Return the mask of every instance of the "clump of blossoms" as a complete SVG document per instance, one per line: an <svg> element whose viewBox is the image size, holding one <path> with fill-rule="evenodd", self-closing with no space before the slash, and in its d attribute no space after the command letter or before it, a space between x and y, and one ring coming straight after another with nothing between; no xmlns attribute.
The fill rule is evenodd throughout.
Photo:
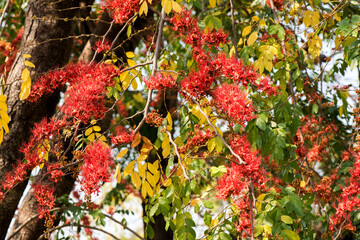
<svg viewBox="0 0 360 240"><path fill-rule="evenodd" d="M39 219L45 218L45 225L47 228L51 228L56 217L53 213L52 215L49 210L51 210L55 205L55 200L56 198L54 194L56 188L52 187L43 185L39 183L37 184L32 185L32 187L34 191L34 195L38 203L38 207L37 208L39 215Z"/></svg>
<svg viewBox="0 0 360 240"><path fill-rule="evenodd" d="M180 84L181 88L194 97L204 96L210 93L211 88L217 84L217 78L223 76L234 81L234 83L240 83L245 87L251 84L267 94L269 96L277 94L277 87L272 87L269 83L269 78L263 77L251 68L246 66L240 61L234 58L228 58L225 54L213 55L207 50L202 49L206 45L209 49L212 47L218 48L221 44L228 43L227 36L222 30L217 31L215 30L205 32L197 26L197 19L191 16L190 11L183 9L180 14L175 14L171 21L172 25L171 28L180 36L182 36L185 43L191 45L191 53L197 64L197 70L191 70L189 75L184 77Z"/></svg>
<svg viewBox="0 0 360 240"><path fill-rule="evenodd" d="M108 40L106 39L103 41L100 37L97 42L95 44L94 50L98 53L105 52L109 50L110 50L110 45Z"/></svg>
<svg viewBox="0 0 360 240"><path fill-rule="evenodd" d="M217 189L218 191L218 198L223 199L231 198L240 210L239 217L239 221L237 225L237 230L245 235L251 235L251 223L249 211L249 202L248 195L251 191L250 184L253 184L254 188L265 189L267 180L265 170L261 168L261 159L257 156L257 152L251 149L251 146L247 139L247 135L230 135L230 145L233 150L246 164L239 164L235 158L231 165L227 167L227 171L219 180Z"/></svg>
<svg viewBox="0 0 360 240"><path fill-rule="evenodd" d="M102 4L102 9L108 11L115 22L115 23L119 24L123 24L124 23L137 12L139 11L140 7L139 0L105 0Z"/></svg>
<svg viewBox="0 0 360 240"><path fill-rule="evenodd" d="M152 126L158 127L162 126L164 120L165 119L160 116L162 115L160 115L158 110L153 110L151 113L147 114L146 119L146 123L147 123Z"/></svg>
<svg viewBox="0 0 360 240"><path fill-rule="evenodd" d="M241 90L237 85L229 84L226 83L214 89L213 94L214 100L217 107L225 111L229 117L232 123L238 123L244 125L244 123L253 119L254 117L254 109L251 103L251 101L248 97L247 93Z"/></svg>
<svg viewBox="0 0 360 240"><path fill-rule="evenodd" d="M111 152L110 148L100 141L97 141L90 144L86 149L85 154L83 160L84 164L81 170L81 178L80 182L82 191L83 189L87 195L94 193L98 193L101 185L105 182L109 182L111 174L111 167L113 166L114 162L111 156Z"/></svg>
<svg viewBox="0 0 360 240"><path fill-rule="evenodd" d="M132 142L135 138L135 134L131 133L130 133L124 128L120 126L116 130L116 136L112 136L111 138L112 144L117 145L121 145L123 144Z"/></svg>
<svg viewBox="0 0 360 240"><path fill-rule="evenodd" d="M67 90L64 104L60 109L65 115L65 117L74 117L85 123L89 121L92 118L102 118L106 110L105 101L107 89L106 87L114 85L113 77L114 77L118 74L118 70L112 65L99 64L89 65L82 63L68 65L65 69L51 72L41 78L35 83L32 91L28 99L30 101L35 101L40 98L43 94L48 94L68 83L69 85Z"/></svg>
<svg viewBox="0 0 360 240"><path fill-rule="evenodd" d="M156 89L160 91L161 90L170 89L175 87L176 85L176 79L175 79L169 74L167 74L157 73L153 75L148 79L144 79L144 83L145 83L148 89L152 89L152 90Z"/></svg>

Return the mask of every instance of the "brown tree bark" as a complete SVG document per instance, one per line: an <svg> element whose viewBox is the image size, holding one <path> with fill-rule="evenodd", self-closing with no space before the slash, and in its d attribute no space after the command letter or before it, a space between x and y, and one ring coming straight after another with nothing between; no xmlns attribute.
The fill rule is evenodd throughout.
<svg viewBox="0 0 360 240"><path fill-rule="evenodd" d="M60 9L72 7L77 1L59 1L59 3L51 4L53 0L45 0L41 1L31 0L29 5L20 49L15 60L11 71L8 76L4 93L7 97L8 114L10 118L9 129L9 133L5 134L3 142L0 146L0 176L4 176L4 173L12 170L17 161L22 159L23 156L19 150L24 142L30 138L30 130L35 122L52 115L59 99L59 93L43 98L36 103L30 103L26 101L20 101L19 96L21 88L21 72L25 68L22 55L26 53L31 55L30 61L34 63L36 67L31 73L33 81L36 76L47 71L52 68L62 66L68 61L72 44L72 40L57 40L69 36L72 30L72 23L56 20L55 17L67 17L73 14L72 11L57 11ZM0 239L4 239L8 228L23 192L27 184L27 180L18 185L8 193L0 206L0 220L1 226L0 235ZM40 20L37 17L46 17Z"/></svg>

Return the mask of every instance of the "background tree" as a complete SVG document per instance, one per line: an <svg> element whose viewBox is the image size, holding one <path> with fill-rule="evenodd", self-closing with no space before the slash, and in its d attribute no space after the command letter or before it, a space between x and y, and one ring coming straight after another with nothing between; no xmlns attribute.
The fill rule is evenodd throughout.
<svg viewBox="0 0 360 240"><path fill-rule="evenodd" d="M71 1L9 1L2 3L0 46L2 50L0 105L0 171L2 177L0 187L0 221L4 230L0 230L0 239L40 239L50 236L57 239L75 238L84 235L103 238L103 234L119 240L115 228L109 227L109 220L128 230L135 238L176 239L356 239L359 222L359 165L357 89L359 82L359 1L232 0L156 1L141 0ZM123 216L131 213L118 204L135 195L142 199L144 234L134 231ZM64 229L72 229L78 232L78 236L69 235ZM101 186L107 182L110 190L101 192ZM94 198L100 193L102 201L95 205ZM27 185L31 186L31 191L24 191Z"/></svg>

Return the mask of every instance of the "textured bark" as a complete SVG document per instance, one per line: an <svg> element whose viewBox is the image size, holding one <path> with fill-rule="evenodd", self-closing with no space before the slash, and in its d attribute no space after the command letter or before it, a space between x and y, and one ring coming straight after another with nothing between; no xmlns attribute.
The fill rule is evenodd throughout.
<svg viewBox="0 0 360 240"><path fill-rule="evenodd" d="M4 176L4 173L13 169L13 165L24 156L18 151L24 142L30 137L30 130L35 122L37 122L47 116L52 116L59 98L58 93L40 100L36 103L31 103L19 100L19 95L21 88L21 73L24 68L24 64L22 55L26 53L32 56L30 61L34 63L36 67L32 72L32 80L36 76L47 71L52 68L64 65L68 61L72 44L72 40L56 40L45 42L50 39L56 39L66 37L70 35L72 28L72 22L56 21L53 17L66 17L72 14L71 11L67 11L59 12L58 9L72 6L76 1L62 1L58 4L50 4L53 0L45 0L40 3L37 1L30 1L21 44L21 48L17 55L10 73L7 79L7 86L4 93L7 97L8 113L10 118L9 129L9 133L5 134L3 143L0 146L0 176ZM0 239L4 239L8 227L28 181L24 181L9 192L0 206L0 223L2 224L0 232ZM33 19L33 16L40 17L46 17L46 20Z"/></svg>

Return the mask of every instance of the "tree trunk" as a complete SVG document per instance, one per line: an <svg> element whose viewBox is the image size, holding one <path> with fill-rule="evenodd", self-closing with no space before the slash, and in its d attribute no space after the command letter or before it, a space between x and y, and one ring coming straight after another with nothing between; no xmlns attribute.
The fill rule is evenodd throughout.
<svg viewBox="0 0 360 240"><path fill-rule="evenodd" d="M59 12L58 9L71 7L76 1L61 1L54 5L52 0L45 0L40 3L34 0L29 2L28 12L26 17L24 30L20 49L17 55L10 73L7 79L7 86L4 93L7 98L8 114L10 118L9 129L9 133L5 134L3 142L0 146L0 176L4 176L4 173L12 170L17 161L22 160L23 156L19 151L23 143L29 139L30 135L30 130L35 122L53 114L59 98L59 92L42 99L35 103L30 103L26 101L20 101L19 96L21 88L21 72L25 68L22 55L26 53L31 55L30 61L34 63L36 67L31 74L33 81L39 74L47 72L51 68L63 66L68 61L72 44L72 40L55 40L69 36L72 31L72 23L53 19L56 17L64 18L72 15L72 11L65 11ZM8 228L23 192L27 184L27 180L18 185L8 193L0 206L0 223L2 224L0 234L0 239L4 239ZM44 17L46 19L38 19Z"/></svg>

